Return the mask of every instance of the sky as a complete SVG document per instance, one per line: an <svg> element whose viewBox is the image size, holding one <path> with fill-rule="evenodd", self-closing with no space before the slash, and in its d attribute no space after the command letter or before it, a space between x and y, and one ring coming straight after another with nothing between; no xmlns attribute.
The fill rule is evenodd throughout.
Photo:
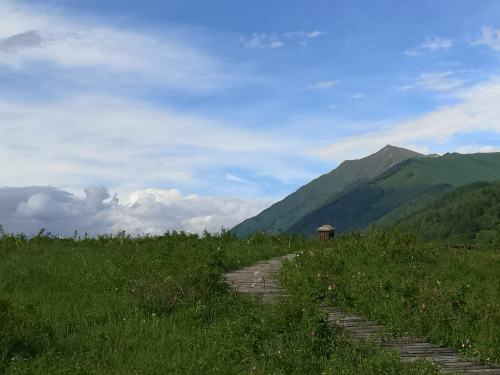
<svg viewBox="0 0 500 375"><path fill-rule="evenodd" d="M496 0L421 0L417 2L394 0L241 1L163 0L0 0L0 222L5 231L34 233L42 227L55 233L68 234L76 230L93 234L123 230L133 233L161 233L166 230L213 231L230 227L255 214L312 179L335 168L343 160L360 158L390 144L426 153L465 152L491 152L500 150L500 2Z"/></svg>

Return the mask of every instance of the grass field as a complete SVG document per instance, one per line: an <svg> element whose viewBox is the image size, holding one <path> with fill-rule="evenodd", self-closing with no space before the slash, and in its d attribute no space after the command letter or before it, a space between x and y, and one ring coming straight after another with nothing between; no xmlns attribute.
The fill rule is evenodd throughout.
<svg viewBox="0 0 500 375"><path fill-rule="evenodd" d="M442 255L438 248L397 237L378 235L369 239L353 236L328 244L296 237L272 237L256 235L246 240L239 240L226 233L214 236L207 234L201 237L182 234L169 234L160 237L132 238L123 235L93 239L59 239L41 235L29 240L21 236L3 236L0 240L0 374L204 374L350 374L355 373L420 374L435 373L435 368L422 362L404 367L395 354L382 351L371 345L358 345L348 342L342 332L329 326L317 308L317 301L322 299L351 308L392 324L394 331L414 331L456 347L466 342L466 353L483 359L498 360L499 299L498 294L498 253L483 249L465 253L460 250L447 250ZM265 306L250 298L229 291L222 278L224 272L268 258L291 252L303 252L296 263L285 268L283 277L291 296L275 305ZM434 330L424 324L431 318L438 322ZM428 314L421 304L428 304ZM411 269L408 279L403 275Z"/></svg>
<svg viewBox="0 0 500 375"><path fill-rule="evenodd" d="M373 320L386 324L392 334L414 335L443 346L454 348L468 357L486 362L500 362L500 250L483 247L460 247L420 241L411 236L395 232L372 231L368 234L354 234L339 238L314 250L305 252L292 264L288 264L283 271L283 281L289 290L302 295L306 298L339 306Z"/></svg>

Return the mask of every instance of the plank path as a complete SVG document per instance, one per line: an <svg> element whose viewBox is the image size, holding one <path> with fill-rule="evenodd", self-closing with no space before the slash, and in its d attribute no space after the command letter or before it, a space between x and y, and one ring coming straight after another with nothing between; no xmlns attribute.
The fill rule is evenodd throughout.
<svg viewBox="0 0 500 375"><path fill-rule="evenodd" d="M388 341L382 337L386 331L384 326L357 316L350 315L340 308L323 305L319 308L326 313L328 321L337 326L343 328L351 339L355 341L372 340L384 348L396 351L403 362L412 362L422 358L436 364L442 373L477 374L500 374L500 368L484 366L461 358L453 349L439 347L426 342L416 337L402 337ZM236 291L253 294L262 297L263 303L272 303L279 297L285 295L285 291L274 276L284 260L293 260L295 253L259 262L249 267L230 272L225 275L226 280Z"/></svg>

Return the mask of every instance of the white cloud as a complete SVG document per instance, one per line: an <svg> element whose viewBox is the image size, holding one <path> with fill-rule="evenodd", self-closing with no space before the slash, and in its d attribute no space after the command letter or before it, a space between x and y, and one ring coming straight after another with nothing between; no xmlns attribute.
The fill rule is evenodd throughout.
<svg viewBox="0 0 500 375"><path fill-rule="evenodd" d="M116 233L123 230L131 234L161 234L168 230L182 230L197 233L207 230L213 232L219 231L222 227L229 228L249 217L256 214L268 206L268 202L228 198L184 196L177 190L159 190L149 189L132 193L124 203L120 203L116 196L111 197L106 188L102 187L86 188L82 197L51 187L29 187L27 188L0 188L0 224L6 232L36 234L42 227L54 234L71 235L76 230L82 234L86 232L92 235L107 233Z"/></svg>
<svg viewBox="0 0 500 375"><path fill-rule="evenodd" d="M495 50L500 50L500 29L494 29L490 27L485 27L482 31L482 35L479 39L474 42L475 45L485 45Z"/></svg>
<svg viewBox="0 0 500 375"><path fill-rule="evenodd" d="M462 87L464 83L461 79L457 78L453 72L448 71L446 72L425 72L420 75L416 82L419 86L427 90L441 92L454 90Z"/></svg>
<svg viewBox="0 0 500 375"><path fill-rule="evenodd" d="M225 179L229 181L234 182L246 184L251 184L252 182L248 180L232 174L229 173L225 175Z"/></svg>
<svg viewBox="0 0 500 375"><path fill-rule="evenodd" d="M254 33L251 37L248 38L242 37L241 40L245 47L251 49L275 49L283 47L284 43L275 35L259 34Z"/></svg>
<svg viewBox="0 0 500 375"><path fill-rule="evenodd" d="M234 166L285 181L295 180L309 174L305 166L299 168L290 163L289 149L300 151L304 146L304 139L298 134L283 134L279 128L267 129L265 133L239 127L216 120L153 107L143 103L100 96L85 95L85 98L67 98L59 101L38 104L0 101L0 159L2 163L0 185L46 185L78 187L94 183L105 184L122 192L154 186L180 184L200 187L206 182L200 176L200 172Z"/></svg>
<svg viewBox="0 0 500 375"><path fill-rule="evenodd" d="M136 83L160 84L177 90L194 91L214 90L230 84L231 76L218 59L170 33L153 33L125 30L64 15L52 8L43 9L24 6L11 0L0 4L0 65L29 70L35 64L51 64L60 69L88 69L105 73L116 78L132 80Z"/></svg>
<svg viewBox="0 0 500 375"><path fill-rule="evenodd" d="M308 31L304 31L299 31L288 32L282 33L284 37L292 39L297 39L302 40L313 39L326 35L326 32L318 31L320 30Z"/></svg>
<svg viewBox="0 0 500 375"><path fill-rule="evenodd" d="M401 85L396 87L397 90L400 91L407 91L412 89L415 88L415 85L411 84L406 84L408 85Z"/></svg>
<svg viewBox="0 0 500 375"><path fill-rule="evenodd" d="M421 49L433 51L437 51L443 49L449 49L453 44L453 39L437 37L433 37L435 38L430 38L424 41L420 46Z"/></svg>
<svg viewBox="0 0 500 375"><path fill-rule="evenodd" d="M416 49L409 49L411 50L407 50L403 53L406 55L412 57L419 56L420 54L420 52Z"/></svg>
<svg viewBox="0 0 500 375"><path fill-rule="evenodd" d="M457 152L462 153L487 153L500 152L500 148L499 146L487 145L468 145L466 146L458 147Z"/></svg>
<svg viewBox="0 0 500 375"><path fill-rule="evenodd" d="M326 32L324 32L316 30L316 31L309 32L308 35L311 38L316 38L321 36L326 35Z"/></svg>
<svg viewBox="0 0 500 375"><path fill-rule="evenodd" d="M425 52L429 51L433 52L441 50L448 49L452 47L454 42L453 39L440 37L432 37L427 39L419 45L404 52L408 56L417 56Z"/></svg>
<svg viewBox="0 0 500 375"><path fill-rule="evenodd" d="M327 80L329 81L324 81L318 82L312 85L305 88L304 90L324 90L332 88L336 86L337 85L337 81L333 80Z"/></svg>
<svg viewBox="0 0 500 375"><path fill-rule="evenodd" d="M313 155L318 156L327 160L339 162L346 159L358 158L375 151L388 144L392 144L419 150L418 144L433 144L437 143L446 144L455 134L488 131L500 133L500 105L500 77L490 82L480 84L468 89L460 91L457 95L460 100L458 104L442 107L417 118L384 126L378 130L366 132L352 137L344 137L327 146L309 151Z"/></svg>
<svg viewBox="0 0 500 375"><path fill-rule="evenodd" d="M317 38L327 34L324 32L315 30L313 31L299 31L287 32L280 34L275 34L255 33L248 37L241 37L240 40L245 47L251 49L275 49L284 47L286 44L294 42L302 45L306 45L308 40Z"/></svg>
<svg viewBox="0 0 500 375"><path fill-rule="evenodd" d="M280 48L284 46L284 43L280 41L273 41L269 44L269 48L273 49Z"/></svg>

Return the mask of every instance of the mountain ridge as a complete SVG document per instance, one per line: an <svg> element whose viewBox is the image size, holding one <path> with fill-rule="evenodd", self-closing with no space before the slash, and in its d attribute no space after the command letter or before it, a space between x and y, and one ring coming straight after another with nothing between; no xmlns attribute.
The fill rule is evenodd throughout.
<svg viewBox="0 0 500 375"><path fill-rule="evenodd" d="M382 224L387 225L397 221L400 216L445 193L465 185L480 181L492 182L500 179L500 153L467 154L449 153L439 157L410 159L391 168L372 180L346 191L336 199L303 217L290 228L290 232L310 235L314 233L314 228L326 222L334 225L339 233L356 230L362 230L374 224Z"/></svg>
<svg viewBox="0 0 500 375"><path fill-rule="evenodd" d="M274 204L254 217L246 220L234 227L231 232L241 237L247 236L255 232L281 233L287 231L300 219L331 201L345 189L374 178L382 173L406 160L425 156L414 151L390 145L387 145L375 153L359 159L345 161L333 170L314 179L280 201Z"/></svg>

